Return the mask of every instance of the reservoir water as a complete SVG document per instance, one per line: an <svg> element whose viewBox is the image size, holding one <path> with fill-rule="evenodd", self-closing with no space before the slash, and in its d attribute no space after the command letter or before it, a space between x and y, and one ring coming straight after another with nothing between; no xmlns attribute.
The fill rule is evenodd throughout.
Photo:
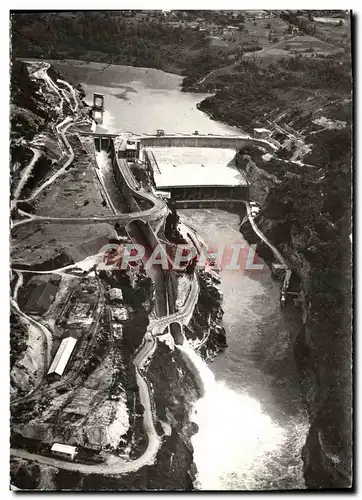
<svg viewBox="0 0 362 500"><path fill-rule="evenodd" d="M291 338L295 333L297 326L281 312L279 305L279 283L274 281L268 269L258 270L221 270L221 289L224 295L223 308L225 312L223 322L227 336L228 348L207 366L198 356L195 360L206 384L206 394L195 406L192 418L199 426L199 432L193 436L194 458L198 471L197 487L204 490L216 489L237 490L293 489L304 488L301 455L307 429L307 419L293 357ZM103 64L74 62L55 65L72 83L81 83L86 92L86 100L91 105L94 91L105 95L106 114L102 128L111 132L128 132L154 134L157 128L172 133L191 133L197 130L201 133L234 134L239 130L212 120L195 107L207 94L190 94L179 91L182 77L153 69L118 66L107 67ZM248 245L238 230L239 216L222 210L197 209L180 211L180 215L199 232L210 246L228 243Z"/></svg>
<svg viewBox="0 0 362 500"><path fill-rule="evenodd" d="M104 94L106 111L102 128L112 133L125 132L133 132L139 134L155 134L157 129L163 129L169 133L192 133L197 129L199 133L228 134L238 134L238 129L212 120L204 113L197 110L197 104L210 94L187 93L181 92L182 76L163 72L155 69L113 65L109 66L99 63L86 63L79 61L66 62L48 61L73 83L81 83L86 93L86 100L87 104L93 104L93 92Z"/></svg>

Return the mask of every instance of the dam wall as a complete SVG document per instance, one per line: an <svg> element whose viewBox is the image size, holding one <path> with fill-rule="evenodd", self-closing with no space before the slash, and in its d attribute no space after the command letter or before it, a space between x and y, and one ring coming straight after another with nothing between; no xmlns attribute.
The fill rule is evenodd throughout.
<svg viewBox="0 0 362 500"><path fill-rule="evenodd" d="M188 207L197 206L201 208L200 203L208 204L208 207L218 207L225 206L232 203L237 204L243 203L249 199L249 185L244 186L211 186L213 187L203 186L177 187L169 187L164 189L171 193L171 199L180 206L186 207L182 204L188 203Z"/></svg>
<svg viewBox="0 0 362 500"><path fill-rule="evenodd" d="M245 205L243 200L212 199L189 200L185 200L177 200L174 202L177 209L187 209L191 208L198 209L214 208L221 209L228 211L235 212L235 211L240 214L245 214Z"/></svg>
<svg viewBox="0 0 362 500"><path fill-rule="evenodd" d="M247 146L257 146L265 148L270 152L275 151L275 146L263 139L258 139L246 136L215 136L209 135L205 136L199 135L180 136L172 135L165 135L163 136L143 136L138 138L141 143L141 147L189 147L231 149L237 150Z"/></svg>

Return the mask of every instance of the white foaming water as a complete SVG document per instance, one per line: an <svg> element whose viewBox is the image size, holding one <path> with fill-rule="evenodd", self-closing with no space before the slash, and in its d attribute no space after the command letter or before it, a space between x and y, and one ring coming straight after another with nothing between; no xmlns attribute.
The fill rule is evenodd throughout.
<svg viewBox="0 0 362 500"><path fill-rule="evenodd" d="M192 444L194 448L194 461L198 470L195 487L202 490L255 490L265 484L266 478L270 476L270 461L275 457L280 455L280 451L286 440L283 429L277 425L266 415L262 412L260 404L252 398L232 390L222 382L217 382L207 365L192 349L185 340L184 346L176 346L188 359L189 367L191 363L196 377L202 381L203 397L195 403L190 419L198 425L199 430L192 438Z"/></svg>
<svg viewBox="0 0 362 500"><path fill-rule="evenodd" d="M113 133L117 133L119 132L116 127L116 122L112 114L111 114L106 108L103 113L103 122L98 127L97 125L97 130L101 131L105 130L106 132Z"/></svg>

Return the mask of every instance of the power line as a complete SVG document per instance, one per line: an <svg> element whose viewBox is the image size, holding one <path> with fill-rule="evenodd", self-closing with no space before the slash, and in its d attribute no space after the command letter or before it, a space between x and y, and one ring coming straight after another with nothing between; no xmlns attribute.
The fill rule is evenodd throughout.
<svg viewBox="0 0 362 500"><path fill-rule="evenodd" d="M12 31L16 33L21 37L29 41L34 45L38 46L40 49L49 54L51 54L55 55L55 59L60 62L65 58L62 59L62 56L59 56L54 50L49 48L45 49L40 42L37 41L28 36L25 35L19 31L15 28L12 27Z"/></svg>
<svg viewBox="0 0 362 500"><path fill-rule="evenodd" d="M59 55L55 50L49 48L45 48L40 42L30 37L25 35L15 28L12 27L12 31L20 36L38 47L43 51L49 54L51 54L56 57L54 58L60 63L65 61L64 57ZM103 72L117 60L118 54L116 54L109 63L106 63L104 67L95 71L95 73L99 72L101 73ZM89 75L89 77L85 79L87 81L90 77ZM99 58L98 61L94 61L99 62Z"/></svg>

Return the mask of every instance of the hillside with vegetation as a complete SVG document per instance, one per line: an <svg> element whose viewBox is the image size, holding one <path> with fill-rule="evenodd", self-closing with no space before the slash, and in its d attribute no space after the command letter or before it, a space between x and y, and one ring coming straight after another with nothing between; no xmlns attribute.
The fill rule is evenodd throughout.
<svg viewBox="0 0 362 500"><path fill-rule="evenodd" d="M198 50L200 43L202 47L205 36L202 32L189 28L168 26L162 22L162 17L150 14L143 17L128 16L127 12L102 12L37 13L13 14L12 19L12 44L14 57L36 57L48 59L81 59L85 61L93 61L117 64L152 67L179 73L192 53Z"/></svg>
<svg viewBox="0 0 362 500"><path fill-rule="evenodd" d="M241 58L244 53L261 49L264 45L272 43L276 36L289 26L279 19L270 23L271 28L259 27L259 22L239 11L235 13L231 11L129 11L13 13L11 17L12 25L12 57L34 57L48 59L80 59L84 61L151 67L181 74L190 78L188 85L194 83L195 71L200 78L206 75L209 71L226 66Z"/></svg>
<svg viewBox="0 0 362 500"><path fill-rule="evenodd" d="M352 438L351 420L352 402L352 339L351 335L353 311L352 284L352 205L353 199L352 178L351 122L342 130L327 130L315 135L311 151L304 159L318 167L313 169L299 167L299 173L283 177L274 166L273 172L279 177L279 184L271 184L262 209L255 220L265 235L279 250L286 259L293 272L294 290L299 292L298 301L293 303L300 309L301 327L294 341L295 354L301 375L302 387L311 423L303 455L306 484L308 488L336 488L347 487L351 484ZM243 233L250 243L258 243L257 251L267 261L271 263L273 258L269 248L259 241L249 225L245 224L242 228ZM253 188L256 198L259 184L256 178ZM261 160L254 157L255 164L264 169Z"/></svg>
<svg viewBox="0 0 362 500"><path fill-rule="evenodd" d="M253 11L127 11L16 13L12 14L12 57L34 57L48 59L78 59L109 64L116 64L151 67L184 75L183 87L185 91L217 92L201 103L200 108L219 120L248 129L264 115L277 107L285 110L292 100L298 102L306 100L318 90L323 89L329 99L335 90L339 91L345 80L350 81L346 70L350 63L350 38L348 13L341 11L275 11L260 11L260 16ZM316 22L325 16L332 22Z"/></svg>
<svg viewBox="0 0 362 500"><path fill-rule="evenodd" d="M198 108L211 114L213 118L242 128L251 132L254 127L266 125L265 115L276 111L285 112L290 116L300 114L305 110L311 119L313 114L320 110L310 106L310 101L317 96L322 105L328 105L330 101L350 98L351 84L351 60L319 59L309 59L296 56L291 59L283 59L266 67L261 66L258 62L249 60L243 61L235 68L232 74L217 77L215 85L221 89L214 95L201 102Z"/></svg>

